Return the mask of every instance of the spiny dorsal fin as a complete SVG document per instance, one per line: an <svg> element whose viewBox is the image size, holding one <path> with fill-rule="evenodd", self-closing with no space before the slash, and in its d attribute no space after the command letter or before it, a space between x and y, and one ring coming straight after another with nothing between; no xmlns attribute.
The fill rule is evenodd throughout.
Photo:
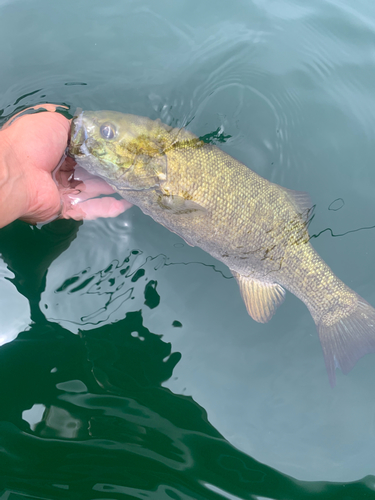
<svg viewBox="0 0 375 500"><path fill-rule="evenodd" d="M247 311L252 318L258 322L265 323L269 321L275 313L278 306L281 305L285 298L285 290L279 284L266 282L252 278L248 278L233 271L232 272L238 283L241 295L245 303Z"/></svg>

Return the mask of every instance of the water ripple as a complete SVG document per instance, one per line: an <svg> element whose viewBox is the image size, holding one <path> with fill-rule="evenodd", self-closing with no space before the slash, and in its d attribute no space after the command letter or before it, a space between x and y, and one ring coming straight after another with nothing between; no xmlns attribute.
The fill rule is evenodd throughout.
<svg viewBox="0 0 375 500"><path fill-rule="evenodd" d="M173 262L164 254L145 257L140 249L132 249L122 262L114 260L98 271L93 271L90 266L65 279L55 290L56 299L45 303L49 320L62 324L68 323L73 330L77 331L77 327L86 329L111 322L112 323L124 317L129 308L124 306L127 301L136 299L151 309L159 305L160 299L157 289L157 281L154 273L164 267L173 266L179 266L198 265L205 266L220 274L227 279L232 279L232 276L226 276L214 266L198 262ZM63 317L59 311L64 310ZM79 307L75 306L79 300Z"/></svg>

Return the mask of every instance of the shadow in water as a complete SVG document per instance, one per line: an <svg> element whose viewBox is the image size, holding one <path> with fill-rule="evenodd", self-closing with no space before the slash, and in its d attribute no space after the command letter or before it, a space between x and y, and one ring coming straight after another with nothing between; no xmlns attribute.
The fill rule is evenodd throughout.
<svg viewBox="0 0 375 500"><path fill-rule="evenodd" d="M38 231L17 228L19 245L1 238L1 253L15 275L14 284L32 303L33 324L14 341L0 348L0 490L11 499L26 495L46 499L89 499L148 498L219 499L227 496L254 500L258 497L293 500L314 499L360 500L374 497L374 477L369 477L357 482L341 484L298 481L260 463L235 448L210 424L205 410L190 397L173 393L161 384L171 377L181 354L172 352L171 345L143 326L142 310L129 312L122 320L74 335L57 324L46 320L41 312L36 311L45 283L45 275L50 263L67 248L76 235L79 224L59 221Z"/></svg>
<svg viewBox="0 0 375 500"><path fill-rule="evenodd" d="M344 498L349 499L372 498L368 485L373 479L369 478L356 483L336 484L297 481L255 460L234 448L208 421L206 412L190 397L174 394L161 383L170 377L181 355L171 352L171 346L143 326L141 310L127 314L125 319L113 325L107 325L76 336L54 323L34 324L29 331L21 333L16 340L0 349L1 404L0 415L0 474L2 490L49 498L92 498L95 491L95 498L148 498L152 492L159 492L159 498L204 498L217 499L228 493L237 497L251 499L260 496L272 499ZM39 406L44 412L34 422L27 413Z"/></svg>
<svg viewBox="0 0 375 500"><path fill-rule="evenodd" d="M47 271L52 262L69 247L72 241L76 238L81 221L67 220L56 220L40 228L34 227L20 221L16 221L0 230L0 254L10 270L14 273L15 277L11 279L17 290L29 300L32 321L43 321L45 318L39 307L41 295L45 289Z"/></svg>

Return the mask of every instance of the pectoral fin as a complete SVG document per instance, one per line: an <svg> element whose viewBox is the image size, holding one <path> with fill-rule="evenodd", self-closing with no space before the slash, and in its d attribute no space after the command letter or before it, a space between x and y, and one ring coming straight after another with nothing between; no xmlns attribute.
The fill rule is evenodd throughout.
<svg viewBox="0 0 375 500"><path fill-rule="evenodd" d="M285 298L285 291L283 287L275 283L270 283L255 279L242 276L238 273L231 271L238 283L241 295L245 303L248 312L251 317L258 322L265 323L269 321L275 313L278 306L281 305Z"/></svg>
<svg viewBox="0 0 375 500"><path fill-rule="evenodd" d="M169 210L175 214L182 215L188 215L192 216L206 214L206 209L197 203L191 200L183 198L182 196L174 195L161 195L159 199L159 203L160 207L164 209Z"/></svg>

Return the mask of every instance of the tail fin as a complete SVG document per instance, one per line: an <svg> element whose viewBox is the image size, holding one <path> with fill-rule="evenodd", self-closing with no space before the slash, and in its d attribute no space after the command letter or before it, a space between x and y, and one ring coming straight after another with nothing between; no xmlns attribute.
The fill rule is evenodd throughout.
<svg viewBox="0 0 375 500"><path fill-rule="evenodd" d="M358 300L356 309L348 315L344 316L332 325L326 315L317 325L320 341L322 346L329 379L331 386L334 387L335 383L335 368L339 367L345 375L350 371L361 357L368 353L375 352L375 309L361 297L357 295Z"/></svg>

